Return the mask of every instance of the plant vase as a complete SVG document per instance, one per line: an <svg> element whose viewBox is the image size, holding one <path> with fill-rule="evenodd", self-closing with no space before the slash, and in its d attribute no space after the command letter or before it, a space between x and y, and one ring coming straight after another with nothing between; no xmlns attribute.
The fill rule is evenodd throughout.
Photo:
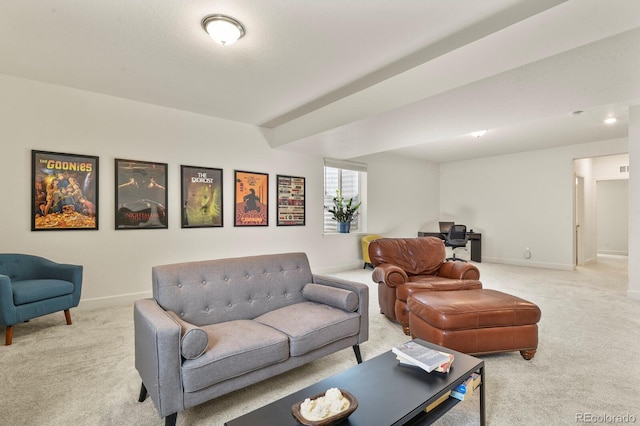
<svg viewBox="0 0 640 426"><path fill-rule="evenodd" d="M349 222L338 222L338 232L341 233L349 233L350 231L350 227L351 223Z"/></svg>

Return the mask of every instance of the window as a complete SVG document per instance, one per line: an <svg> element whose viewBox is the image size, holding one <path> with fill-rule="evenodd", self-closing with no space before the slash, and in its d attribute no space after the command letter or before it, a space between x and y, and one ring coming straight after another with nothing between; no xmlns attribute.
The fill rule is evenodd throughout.
<svg viewBox="0 0 640 426"><path fill-rule="evenodd" d="M325 159L324 174L324 233L333 233L337 232L337 222L331 218L331 214L327 210L328 207L333 206L333 198L336 194L338 189L345 199L353 198L354 203L362 202L355 220L351 224L351 231L363 231L366 215L365 196L364 196L366 185L366 165L358 163L336 160Z"/></svg>

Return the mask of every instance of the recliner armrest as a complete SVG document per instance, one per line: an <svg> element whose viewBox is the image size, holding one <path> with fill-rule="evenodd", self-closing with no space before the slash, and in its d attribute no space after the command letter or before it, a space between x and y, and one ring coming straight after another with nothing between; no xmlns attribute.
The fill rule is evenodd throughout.
<svg viewBox="0 0 640 426"><path fill-rule="evenodd" d="M384 263L375 267L372 276L372 281L380 283L384 283L390 287L396 287L405 283L409 282L409 278L406 272L399 267L398 266L386 263Z"/></svg>
<svg viewBox="0 0 640 426"><path fill-rule="evenodd" d="M465 280L480 280L480 272L476 266L465 262L453 261L447 261L442 264L437 273L438 276L446 278Z"/></svg>

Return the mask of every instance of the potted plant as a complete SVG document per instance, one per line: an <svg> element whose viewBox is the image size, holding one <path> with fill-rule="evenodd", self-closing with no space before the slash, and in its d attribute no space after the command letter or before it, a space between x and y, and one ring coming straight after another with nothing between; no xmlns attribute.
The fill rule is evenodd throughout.
<svg viewBox="0 0 640 426"><path fill-rule="evenodd" d="M360 202L354 204L353 198L349 198L346 202L339 190L336 190L336 196L333 197L333 201L334 205L331 207L327 207L327 209L332 215L332 219L338 221L338 231L341 233L349 233L351 223L357 216L357 211L361 204Z"/></svg>

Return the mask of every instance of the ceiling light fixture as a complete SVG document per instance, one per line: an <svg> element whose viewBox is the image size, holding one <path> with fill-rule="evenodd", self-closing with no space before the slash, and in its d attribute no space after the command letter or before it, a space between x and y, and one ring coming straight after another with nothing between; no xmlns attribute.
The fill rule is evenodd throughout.
<svg viewBox="0 0 640 426"><path fill-rule="evenodd" d="M609 124L613 124L617 122L617 119L614 117L609 117L604 120L604 123Z"/></svg>
<svg viewBox="0 0 640 426"><path fill-rule="evenodd" d="M205 17L202 21L202 28L208 33L212 39L218 43L226 46L234 43L239 39L244 36L245 30L242 24L238 21L228 16L216 14Z"/></svg>
<svg viewBox="0 0 640 426"><path fill-rule="evenodd" d="M488 131L486 128L485 130L475 131L476 132L471 132L470 135L475 137L478 138L485 135Z"/></svg>

